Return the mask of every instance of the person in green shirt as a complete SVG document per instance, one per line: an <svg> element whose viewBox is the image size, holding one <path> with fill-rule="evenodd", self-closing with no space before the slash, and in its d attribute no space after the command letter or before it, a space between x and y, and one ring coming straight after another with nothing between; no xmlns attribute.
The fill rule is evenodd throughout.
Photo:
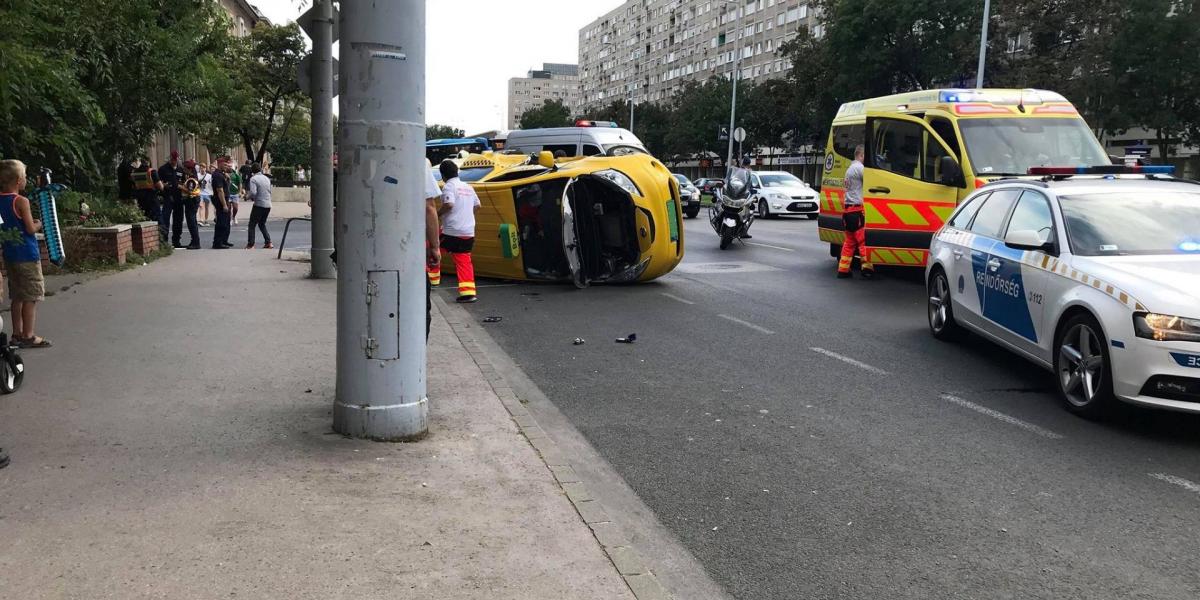
<svg viewBox="0 0 1200 600"><path fill-rule="evenodd" d="M230 209L233 226L238 224L237 214L238 212L238 204L240 197L240 191L243 183L239 171L231 171L230 176L230 194L229 198L231 207Z"/></svg>

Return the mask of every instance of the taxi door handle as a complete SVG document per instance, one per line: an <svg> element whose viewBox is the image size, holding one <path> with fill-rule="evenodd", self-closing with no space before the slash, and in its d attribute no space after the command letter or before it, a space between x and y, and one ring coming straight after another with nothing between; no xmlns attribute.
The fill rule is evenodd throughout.
<svg viewBox="0 0 1200 600"><path fill-rule="evenodd" d="M886 194L890 194L891 190L887 187L873 187L868 190L871 193Z"/></svg>
<svg viewBox="0 0 1200 600"><path fill-rule="evenodd" d="M996 271L1000 268L1002 263L998 258L993 258L986 263L990 271Z"/></svg>

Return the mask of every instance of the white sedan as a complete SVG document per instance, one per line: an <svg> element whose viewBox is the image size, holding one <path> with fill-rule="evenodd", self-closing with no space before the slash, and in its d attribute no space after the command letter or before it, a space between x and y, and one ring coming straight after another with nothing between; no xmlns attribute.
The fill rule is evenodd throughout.
<svg viewBox="0 0 1200 600"><path fill-rule="evenodd" d="M783 171L758 171L752 173L752 187L756 190L753 198L757 203L758 217L763 218L787 214L804 215L811 219L816 219L819 213L818 193L793 174Z"/></svg>
<svg viewBox="0 0 1200 600"><path fill-rule="evenodd" d="M1048 175L1040 180L1005 180L985 186L963 202L933 240L926 273L929 326L934 337L948 340L966 328L1054 372L1068 410L1089 418L1104 416L1119 400L1135 404L1200 413L1200 184L1150 175L1155 168L1081 168L1082 175L1066 175L1075 169L1033 168L1030 173Z"/></svg>

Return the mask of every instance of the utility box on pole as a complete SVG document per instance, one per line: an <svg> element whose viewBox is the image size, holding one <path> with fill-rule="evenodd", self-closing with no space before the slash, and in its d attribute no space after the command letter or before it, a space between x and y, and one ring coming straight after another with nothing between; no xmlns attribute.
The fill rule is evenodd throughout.
<svg viewBox="0 0 1200 600"><path fill-rule="evenodd" d="M337 369L334 429L342 434L382 441L401 441L421 438L427 431L425 303L425 154L425 0L380 0L341 3L339 166L337 326Z"/></svg>

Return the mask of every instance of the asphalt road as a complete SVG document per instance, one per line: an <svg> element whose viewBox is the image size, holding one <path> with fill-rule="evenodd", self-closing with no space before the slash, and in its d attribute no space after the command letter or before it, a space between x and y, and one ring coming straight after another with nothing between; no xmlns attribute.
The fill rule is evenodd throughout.
<svg viewBox="0 0 1200 600"><path fill-rule="evenodd" d="M878 281L835 280L827 245L817 241L814 220L757 221L748 244L723 252L703 218L686 223L686 259L675 272L650 285L573 287L480 281L480 303L467 307L474 317L502 316L486 329L721 586L736 598L1045 598L1199 598L1200 478L1200 417L1133 409L1109 424L1082 421L1060 408L1050 375L978 338L954 344L937 342L927 333L924 290L919 278L892 271ZM614 344L614 338L636 332L635 345Z"/></svg>
<svg viewBox="0 0 1200 600"><path fill-rule="evenodd" d="M311 246L311 225L310 221L296 220L291 225L288 232L286 250L308 250ZM229 241L233 244L235 249L244 248L247 242L249 214L248 206L246 210L239 212L239 224L231 226ZM280 244L286 220L280 219L268 219L268 228L273 242L277 248ZM211 250L214 228L210 225L199 227L202 250ZM262 247L263 241L260 232L256 231L255 242L258 247ZM182 235L182 243L187 244L189 240L189 235L185 226Z"/></svg>

